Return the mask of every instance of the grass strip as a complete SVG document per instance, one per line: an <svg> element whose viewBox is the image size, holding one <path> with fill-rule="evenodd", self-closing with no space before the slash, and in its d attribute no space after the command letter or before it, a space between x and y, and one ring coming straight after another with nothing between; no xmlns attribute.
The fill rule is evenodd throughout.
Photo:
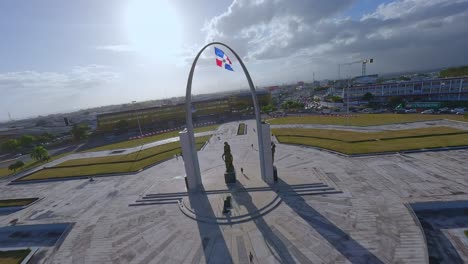
<svg viewBox="0 0 468 264"><path fill-rule="evenodd" d="M20 264L28 255L31 251L30 249L22 249L20 250L16 250L0 251L0 263L3 264Z"/></svg>
<svg viewBox="0 0 468 264"><path fill-rule="evenodd" d="M23 198L19 199L10 199L0 200L0 208L5 207L21 206L25 206L30 204L38 199L39 198Z"/></svg>
<svg viewBox="0 0 468 264"><path fill-rule="evenodd" d="M108 150L112 150L121 149L139 146L150 143L174 137L178 137L180 131L174 131L151 136L138 139L125 141L107 145L102 146L86 150L85 152L90 152ZM218 125L210 125L212 126L199 127L194 129L194 133L200 133L215 130L218 128Z"/></svg>
<svg viewBox="0 0 468 264"><path fill-rule="evenodd" d="M39 166L44 164L45 162L30 160L31 161L25 163L25 167L24 165L22 168L17 170L16 173ZM10 170L6 167L7 168L0 168L0 178L12 175L14 172ZM70 154L74 152L67 152L65 153L64 153L57 155L51 157L48 162L49 162L53 161Z"/></svg>
<svg viewBox="0 0 468 264"><path fill-rule="evenodd" d="M246 125L245 123L240 123L238 126L237 136L238 135L245 135Z"/></svg>
<svg viewBox="0 0 468 264"><path fill-rule="evenodd" d="M441 119L447 119L459 121L468 121L463 115L437 115L415 114L359 114L352 117L337 116L317 115L297 116L293 116L269 119L268 122L273 125L296 124L312 124L335 125L367 126L403 123L409 122L426 121Z"/></svg>
<svg viewBox="0 0 468 264"><path fill-rule="evenodd" d="M151 148L152 154L136 160L123 160L119 162L110 162L104 159L100 159L100 163L96 164L95 158L77 159L78 160L85 160L74 164L80 164L82 165L63 167L58 166L40 170L17 180L19 181L48 179L74 177L78 177L100 175L135 172L152 165L174 157L175 153L180 155L181 151L180 147L171 149L172 148L166 149L162 152L156 149L163 146L179 142L175 142ZM199 151L205 143L211 136L205 136L196 138L196 147ZM86 165L80 162L91 162L95 163ZM123 157L128 155L119 155ZM116 156L108 157L109 158L113 158Z"/></svg>
<svg viewBox="0 0 468 264"><path fill-rule="evenodd" d="M349 143L336 140L299 137L291 136L278 136L277 138L281 143L311 146L327 149L350 155L355 154L365 154L383 152L396 152L406 150L413 150L445 147L468 146L468 137L464 133L459 135L450 135L432 136L420 138L407 138L391 139L383 141L372 141L356 143Z"/></svg>
<svg viewBox="0 0 468 264"><path fill-rule="evenodd" d="M100 157L88 158L84 158L69 160L59 164L51 168L78 166L82 166L102 164L106 164L128 162L133 162L137 161L156 155L166 152L172 151L178 149L180 150L180 142L173 142L153 147L123 155L117 155ZM195 144L203 144L212 136L205 136L201 137L197 137L195 140Z"/></svg>
<svg viewBox="0 0 468 264"><path fill-rule="evenodd" d="M361 132L327 129L325 129L290 128L272 129L272 133L277 136L285 136L306 137L320 139L328 139L351 143L365 142L368 141L411 138L425 137L443 135L448 135L467 134L468 131L447 127L433 127L429 128L423 128L399 130L394 130L378 132Z"/></svg>

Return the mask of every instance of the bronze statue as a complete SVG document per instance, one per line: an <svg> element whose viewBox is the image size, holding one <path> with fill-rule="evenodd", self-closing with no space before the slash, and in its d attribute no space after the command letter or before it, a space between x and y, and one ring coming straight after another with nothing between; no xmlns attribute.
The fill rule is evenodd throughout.
<svg viewBox="0 0 468 264"><path fill-rule="evenodd" d="M233 159L233 157L231 153L230 145L226 142L224 142L224 152L222 156L222 158L225 163L226 167L226 172L234 172Z"/></svg>

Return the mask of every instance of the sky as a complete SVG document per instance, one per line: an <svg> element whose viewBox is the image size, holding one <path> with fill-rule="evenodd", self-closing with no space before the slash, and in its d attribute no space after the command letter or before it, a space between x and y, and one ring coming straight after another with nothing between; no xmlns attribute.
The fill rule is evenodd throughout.
<svg viewBox="0 0 468 264"><path fill-rule="evenodd" d="M462 65L468 62L468 0L279 0L99 0L64 1L60 0L1 0L0 7L0 121L9 120L8 112L15 119L77 110L91 107L157 99L184 95L188 74L194 57L205 44L214 41L224 42L238 53L246 65L257 87L301 81L312 81L314 72L316 80L338 78L338 64L374 57L374 63L367 66L368 75ZM248 88L240 66L231 53L223 49L233 62L234 73L216 67L213 48L208 48L197 63L192 90L194 94ZM360 65L356 64L341 70L344 76L360 75Z"/></svg>

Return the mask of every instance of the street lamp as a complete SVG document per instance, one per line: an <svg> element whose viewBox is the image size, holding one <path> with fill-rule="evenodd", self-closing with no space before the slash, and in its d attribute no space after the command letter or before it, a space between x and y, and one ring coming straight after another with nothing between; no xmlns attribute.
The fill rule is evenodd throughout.
<svg viewBox="0 0 468 264"><path fill-rule="evenodd" d="M136 112L136 105L134 108L134 116L135 114L137 118L138 128L139 126L140 135L143 136L143 135L139 119L138 114ZM135 105L136 101L132 101L132 105Z"/></svg>

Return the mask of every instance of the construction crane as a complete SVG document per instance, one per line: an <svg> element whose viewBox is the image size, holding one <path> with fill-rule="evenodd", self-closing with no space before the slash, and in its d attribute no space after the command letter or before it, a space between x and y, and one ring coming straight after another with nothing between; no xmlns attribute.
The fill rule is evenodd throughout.
<svg viewBox="0 0 468 264"><path fill-rule="evenodd" d="M347 63L338 64L338 79L340 79L341 67L342 66L349 66L355 64L361 63L362 65L362 76L365 76L366 74L366 67L367 63L373 63L374 58L369 58L371 59L364 59L351 62Z"/></svg>

